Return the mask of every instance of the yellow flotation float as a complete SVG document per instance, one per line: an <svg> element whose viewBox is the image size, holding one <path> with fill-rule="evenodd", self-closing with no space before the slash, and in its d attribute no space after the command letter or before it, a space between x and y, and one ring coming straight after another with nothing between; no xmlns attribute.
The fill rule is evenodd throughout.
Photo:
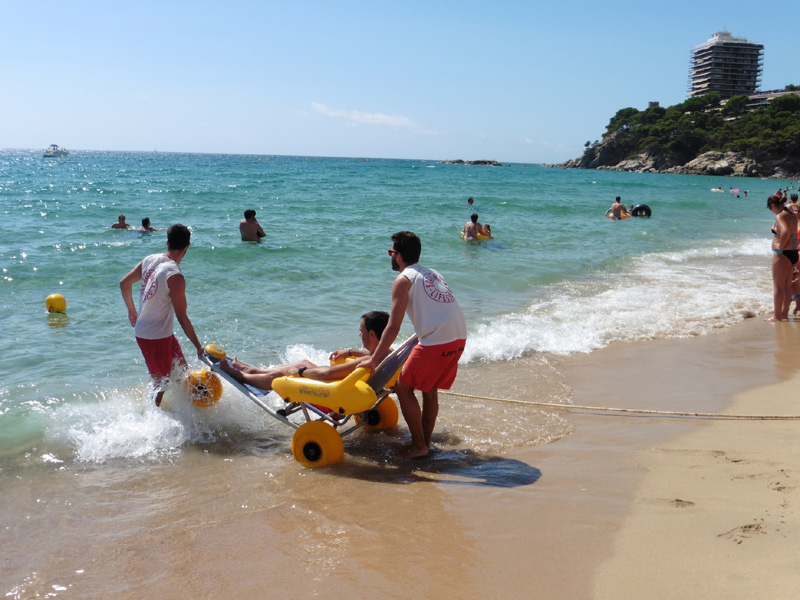
<svg viewBox="0 0 800 600"><path fill-rule="evenodd" d="M488 235L481 233L477 235L477 239L480 240L487 240L492 239L492 237ZM465 238L465 234L463 230L460 233L462 239Z"/></svg>
<svg viewBox="0 0 800 600"><path fill-rule="evenodd" d="M195 406L204 408L212 406L220 399L223 391L222 383L219 377L211 371L207 370L195 370L190 373L184 383L185 389L190 398Z"/></svg>

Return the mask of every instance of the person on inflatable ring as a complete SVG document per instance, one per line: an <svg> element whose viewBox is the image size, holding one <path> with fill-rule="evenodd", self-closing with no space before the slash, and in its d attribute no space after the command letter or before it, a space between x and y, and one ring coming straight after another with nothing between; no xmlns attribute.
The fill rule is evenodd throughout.
<svg viewBox="0 0 800 600"><path fill-rule="evenodd" d="M464 225L462 231L465 241L477 241L479 235L487 235L487 233L482 225L478 221L478 214L474 212L471 216L471 220Z"/></svg>
<svg viewBox="0 0 800 600"><path fill-rule="evenodd" d="M605 212L604 216L608 216L610 212L613 220L620 220L625 216L630 217L628 210L625 205L621 202L621 198L617 196L614 202L609 209Z"/></svg>
<svg viewBox="0 0 800 600"><path fill-rule="evenodd" d="M221 361L219 367L240 383L247 384L263 390L271 390L273 380L279 377L295 375L321 381L334 381L343 379L357 368L369 362L372 353L378 345L389 318L388 313L381 311L372 311L362 315L359 328L361 337L365 350L353 349L339 349L330 354L331 363L351 357L356 359L328 366L318 366L307 360L294 363L265 368L254 367L234 358ZM391 347L378 359L382 361L391 351Z"/></svg>

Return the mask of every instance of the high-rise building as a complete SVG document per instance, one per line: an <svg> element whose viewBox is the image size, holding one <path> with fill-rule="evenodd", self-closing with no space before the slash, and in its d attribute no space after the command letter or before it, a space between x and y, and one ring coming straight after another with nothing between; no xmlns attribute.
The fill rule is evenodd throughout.
<svg viewBox="0 0 800 600"><path fill-rule="evenodd" d="M751 95L759 88L763 62L763 45L750 42L743 38L733 38L730 32L724 30L715 33L706 43L695 47L692 52L689 87L689 96L699 96L711 92L718 92L723 99L736 95Z"/></svg>

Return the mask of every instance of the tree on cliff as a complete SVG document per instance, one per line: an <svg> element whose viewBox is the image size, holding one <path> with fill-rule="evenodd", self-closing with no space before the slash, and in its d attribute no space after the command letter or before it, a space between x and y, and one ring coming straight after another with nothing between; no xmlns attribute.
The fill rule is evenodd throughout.
<svg viewBox="0 0 800 600"><path fill-rule="evenodd" d="M607 135L616 132L625 132L630 130L638 124L638 118L640 111L634 108L630 107L619 110L613 118L610 121L606 129Z"/></svg>
<svg viewBox="0 0 800 600"><path fill-rule="evenodd" d="M630 107L619 110L610 120L601 144L586 147L583 157L575 162L585 167L614 166L621 160L645 154L658 158L659 164L682 165L709 151L733 151L744 152L759 161L786 162L800 170L800 94L791 94L775 98L769 105L748 111L749 98L745 96L733 96L724 105L718 92L704 95L691 97L685 101L667 108L652 106L643 111Z"/></svg>
<svg viewBox="0 0 800 600"><path fill-rule="evenodd" d="M778 160L800 160L800 95L791 94L776 98L767 106L746 114L731 124L729 130L721 133L729 135L728 140L719 139L728 148L745 152L761 160L769 159Z"/></svg>

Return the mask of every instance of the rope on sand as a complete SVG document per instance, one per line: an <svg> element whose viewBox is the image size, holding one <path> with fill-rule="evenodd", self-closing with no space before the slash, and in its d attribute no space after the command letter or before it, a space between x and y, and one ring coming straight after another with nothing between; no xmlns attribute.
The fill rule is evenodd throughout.
<svg viewBox="0 0 800 600"><path fill-rule="evenodd" d="M800 420L800 415L747 415L692 412L665 411L642 409L634 409L572 405L501 398L474 395L438 390L441 394L468 399L517 404L566 410L576 410L597 412L626 413L637 415L649 415L673 417L689 417L726 420Z"/></svg>

